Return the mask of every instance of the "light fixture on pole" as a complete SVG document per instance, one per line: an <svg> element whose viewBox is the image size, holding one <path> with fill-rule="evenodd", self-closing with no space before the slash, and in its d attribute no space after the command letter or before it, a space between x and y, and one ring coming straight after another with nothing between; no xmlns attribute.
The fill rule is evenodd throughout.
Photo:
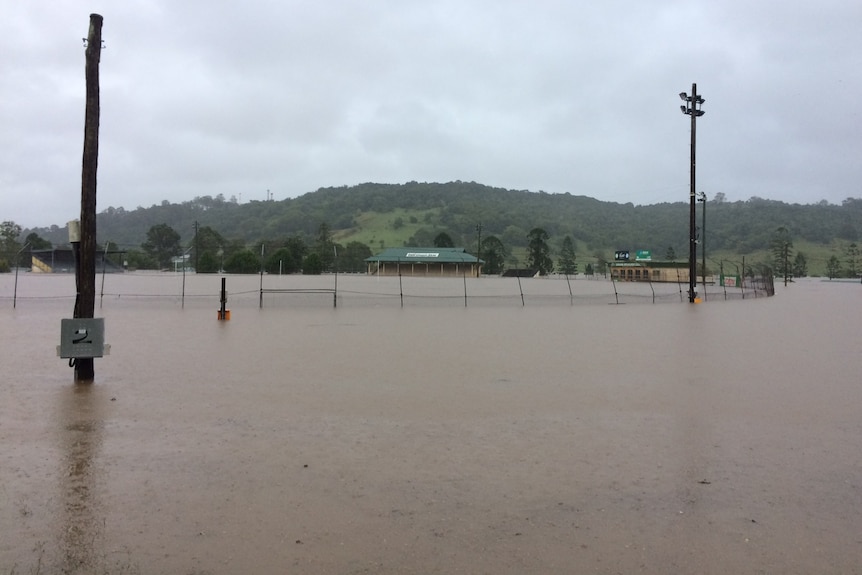
<svg viewBox="0 0 862 575"><path fill-rule="evenodd" d="M678 95L686 103L680 106L682 112L691 117L690 177L690 231L689 270L689 302L694 304L696 296L696 219L696 194L695 190L696 182L696 119L706 113L700 108L705 100L697 92L696 84L692 83L692 95L682 92Z"/></svg>

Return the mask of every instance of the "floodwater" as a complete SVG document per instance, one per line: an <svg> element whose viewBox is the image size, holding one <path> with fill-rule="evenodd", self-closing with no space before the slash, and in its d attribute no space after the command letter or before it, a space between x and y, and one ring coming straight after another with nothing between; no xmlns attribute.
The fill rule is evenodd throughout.
<svg viewBox="0 0 862 575"><path fill-rule="evenodd" d="M814 280L776 286L777 296L728 300L712 293L705 304L674 303L651 305L647 296L619 306L608 281L572 281L573 301L563 280L522 279L521 290L545 295L522 301L514 280L477 280L339 277L338 308L328 292L312 292L311 278L278 278L277 287L300 292L267 293L260 309L257 276L227 277L229 321L217 321L219 277L110 275L98 289L96 317L104 317L110 355L95 360L95 382L75 383L67 361L56 356L61 318L72 316L74 278L21 274L13 310L13 275L0 277L0 575L40 573L228 574L241 573L413 574L638 573L761 574L862 573L862 285ZM465 301L463 290L495 296ZM410 290L439 297L401 299Z"/></svg>

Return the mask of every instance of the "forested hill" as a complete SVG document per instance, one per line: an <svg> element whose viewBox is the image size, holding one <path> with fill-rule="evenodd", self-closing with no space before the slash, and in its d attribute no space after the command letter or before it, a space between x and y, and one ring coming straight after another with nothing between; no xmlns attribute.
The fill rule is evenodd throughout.
<svg viewBox="0 0 862 575"><path fill-rule="evenodd" d="M363 184L349 187L323 188L293 199L244 203L206 196L175 205L164 200L161 205L131 210L110 207L98 215L99 243L109 241L126 248L140 247L152 225L166 224L178 232L184 245L190 244L196 225L210 227L226 239L252 244L298 236L306 239L315 237L322 223L328 226L337 242L361 241L375 250L382 246L428 245L439 232L446 232L458 246L475 246L479 223L482 236L495 235L509 248L525 247L529 230L540 226L550 235L550 244L556 247L567 234L573 238L579 250L648 249L663 255L670 246L679 254L687 253L689 208L687 201L649 205L622 204L600 201L589 197L503 189L459 181L447 183ZM794 241L827 246L836 242L857 242L862 236L862 199L847 198L840 206L823 202L811 205L788 204L754 197L746 201L726 202L721 194L707 200L705 227L710 249L744 254L767 248L777 227L788 229ZM65 229L55 227L31 230L58 246L67 242ZM697 225L702 226L702 204L698 204Z"/></svg>

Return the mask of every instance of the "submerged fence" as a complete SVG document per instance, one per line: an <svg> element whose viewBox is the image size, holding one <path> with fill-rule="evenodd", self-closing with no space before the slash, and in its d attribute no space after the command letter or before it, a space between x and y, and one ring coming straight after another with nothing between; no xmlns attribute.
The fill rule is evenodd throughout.
<svg viewBox="0 0 862 575"><path fill-rule="evenodd" d="M156 305L161 302L182 307L219 306L221 278L226 278L227 307L319 307L364 306L387 307L432 306L505 306L688 303L688 284L668 282L620 281L602 276L575 276L555 275L532 278L506 277L453 277L369 276L362 274L286 275L231 275L166 272L135 272L101 276L97 281L96 305L101 308L107 306ZM0 300L16 307L46 305L50 302L75 301L75 283L73 274L24 273L13 279L11 274L0 275ZM768 297L775 293L772 275L760 275L743 277L722 275L697 283L698 300L705 302Z"/></svg>

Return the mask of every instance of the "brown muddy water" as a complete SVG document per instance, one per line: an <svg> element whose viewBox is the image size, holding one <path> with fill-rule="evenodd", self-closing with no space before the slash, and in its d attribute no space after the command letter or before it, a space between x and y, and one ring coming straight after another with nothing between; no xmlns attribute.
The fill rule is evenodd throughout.
<svg viewBox="0 0 862 575"><path fill-rule="evenodd" d="M717 295L701 305L682 304L671 286L671 304L630 303L616 306L609 282L574 281L577 304L558 280L523 280L524 292L551 294L522 302L502 278L467 282L467 289L497 296L464 305L461 280L404 280L409 289L439 297L401 301L396 278L340 277L338 308L327 293L267 294L260 310L257 277L228 278L230 321L217 322L219 277L189 276L181 294L179 275L108 277L97 316L104 317L111 355L95 360L95 383L76 384L66 361L56 357L61 318L72 316L73 278L22 274L13 310L13 275L0 276L0 575L42 573L234 574L239 573L417 574L636 573L761 574L862 573L862 285L812 280L777 287L776 297L727 301ZM307 278L278 279L284 289L314 288Z"/></svg>

